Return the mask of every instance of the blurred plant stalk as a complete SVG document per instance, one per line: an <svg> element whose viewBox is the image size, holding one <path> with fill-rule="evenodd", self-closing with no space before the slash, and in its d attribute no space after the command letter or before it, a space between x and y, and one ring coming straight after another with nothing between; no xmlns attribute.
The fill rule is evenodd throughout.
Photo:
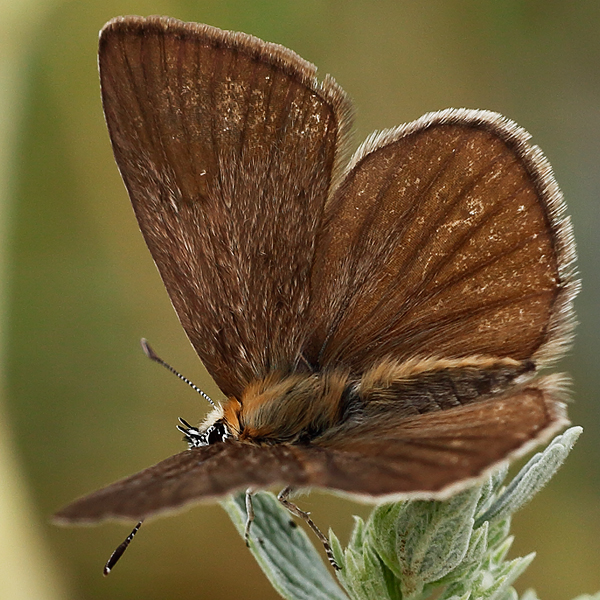
<svg viewBox="0 0 600 600"><path fill-rule="evenodd" d="M18 146L18 131L25 92L27 65L32 41L36 40L36 30L41 24L47 10L57 3L47 0L5 0L0 5L0 540L0 598L7 600L63 600L69 597L53 563L31 503L11 434L6 407L6 363L7 304L10 282L8 265L14 183L16 150Z"/></svg>

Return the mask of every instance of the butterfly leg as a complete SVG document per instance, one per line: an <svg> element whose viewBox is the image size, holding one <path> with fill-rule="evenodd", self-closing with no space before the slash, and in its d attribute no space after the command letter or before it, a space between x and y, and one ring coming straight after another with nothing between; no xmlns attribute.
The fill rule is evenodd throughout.
<svg viewBox="0 0 600 600"><path fill-rule="evenodd" d="M249 545L249 537L251 525L254 520L255 516L252 500L252 496L253 492L252 488L248 488L245 495L246 515L247 515L244 534L244 538L247 548Z"/></svg>
<svg viewBox="0 0 600 600"><path fill-rule="evenodd" d="M320 530L311 518L309 513L301 510L300 508L289 500L289 496L292 491L291 487L287 487L278 494L278 499L281 503L289 512L305 521L312 530L323 545L327 556L330 563L335 570L340 570L339 566L335 560L332 549L327 538Z"/></svg>

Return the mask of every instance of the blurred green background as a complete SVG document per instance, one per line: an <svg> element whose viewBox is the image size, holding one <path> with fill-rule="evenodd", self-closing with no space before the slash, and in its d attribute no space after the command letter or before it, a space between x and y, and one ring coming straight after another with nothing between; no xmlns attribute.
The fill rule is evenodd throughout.
<svg viewBox="0 0 600 600"><path fill-rule="evenodd" d="M573 217L584 287L576 303L580 324L575 349L560 365L575 378L571 421L584 426L584 435L561 472L542 494L516 517L514 555L537 550L537 558L518 584L521 591L533 585L544 600L558 600L600 590L600 372L599 261L600 219L600 6L597 0L565 2L560 0L512 1L439 0L430 2L392 0L306 1L293 0L99 1L4 0L0 5L0 348L2 360L0 410L0 599L83 599L276 598L220 507L206 506L147 525L109 579L100 577L104 561L129 530L116 524L87 529L60 529L48 524L49 514L75 497L155 462L184 448L175 427L177 416L198 422L207 408L195 394L141 354L138 338L147 336L161 355L217 398L218 393L185 338L140 235L113 159L102 116L96 65L97 33L107 19L122 14L163 14L245 32L288 46L332 76L353 96L358 110L356 143L374 129L390 127L448 106L492 109L509 116L531 132L552 163ZM329 525L344 538L350 529L353 511L365 515L366 508L315 492L300 502L325 530Z"/></svg>

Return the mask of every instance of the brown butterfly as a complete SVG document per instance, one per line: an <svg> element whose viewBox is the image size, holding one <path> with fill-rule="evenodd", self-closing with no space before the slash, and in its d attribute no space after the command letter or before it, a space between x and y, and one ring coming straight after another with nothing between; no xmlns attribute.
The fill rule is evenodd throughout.
<svg viewBox="0 0 600 600"><path fill-rule="evenodd" d="M353 105L331 77L318 81L315 67L288 49L247 35L165 18L124 17L111 20L101 32L99 58L104 109L115 155L142 232L180 320L196 351L226 398L198 428L182 423L190 449L70 504L55 516L64 523L91 522L117 518L137 520L246 489L319 487L375 503L413 496L436 499L450 495L506 460L530 450L566 424L564 375L538 376L538 370L559 358L570 344L574 324L572 302L578 288L571 224L548 162L523 129L494 112L458 109L430 113L411 123L372 135L347 160Z"/></svg>

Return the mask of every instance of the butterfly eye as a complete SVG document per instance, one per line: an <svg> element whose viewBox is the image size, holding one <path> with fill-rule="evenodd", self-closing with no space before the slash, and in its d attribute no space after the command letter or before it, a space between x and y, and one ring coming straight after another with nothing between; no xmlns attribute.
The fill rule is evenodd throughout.
<svg viewBox="0 0 600 600"><path fill-rule="evenodd" d="M230 437L229 433L226 427L223 422L218 421L210 427L209 427L205 433L207 446L216 443L221 442Z"/></svg>

